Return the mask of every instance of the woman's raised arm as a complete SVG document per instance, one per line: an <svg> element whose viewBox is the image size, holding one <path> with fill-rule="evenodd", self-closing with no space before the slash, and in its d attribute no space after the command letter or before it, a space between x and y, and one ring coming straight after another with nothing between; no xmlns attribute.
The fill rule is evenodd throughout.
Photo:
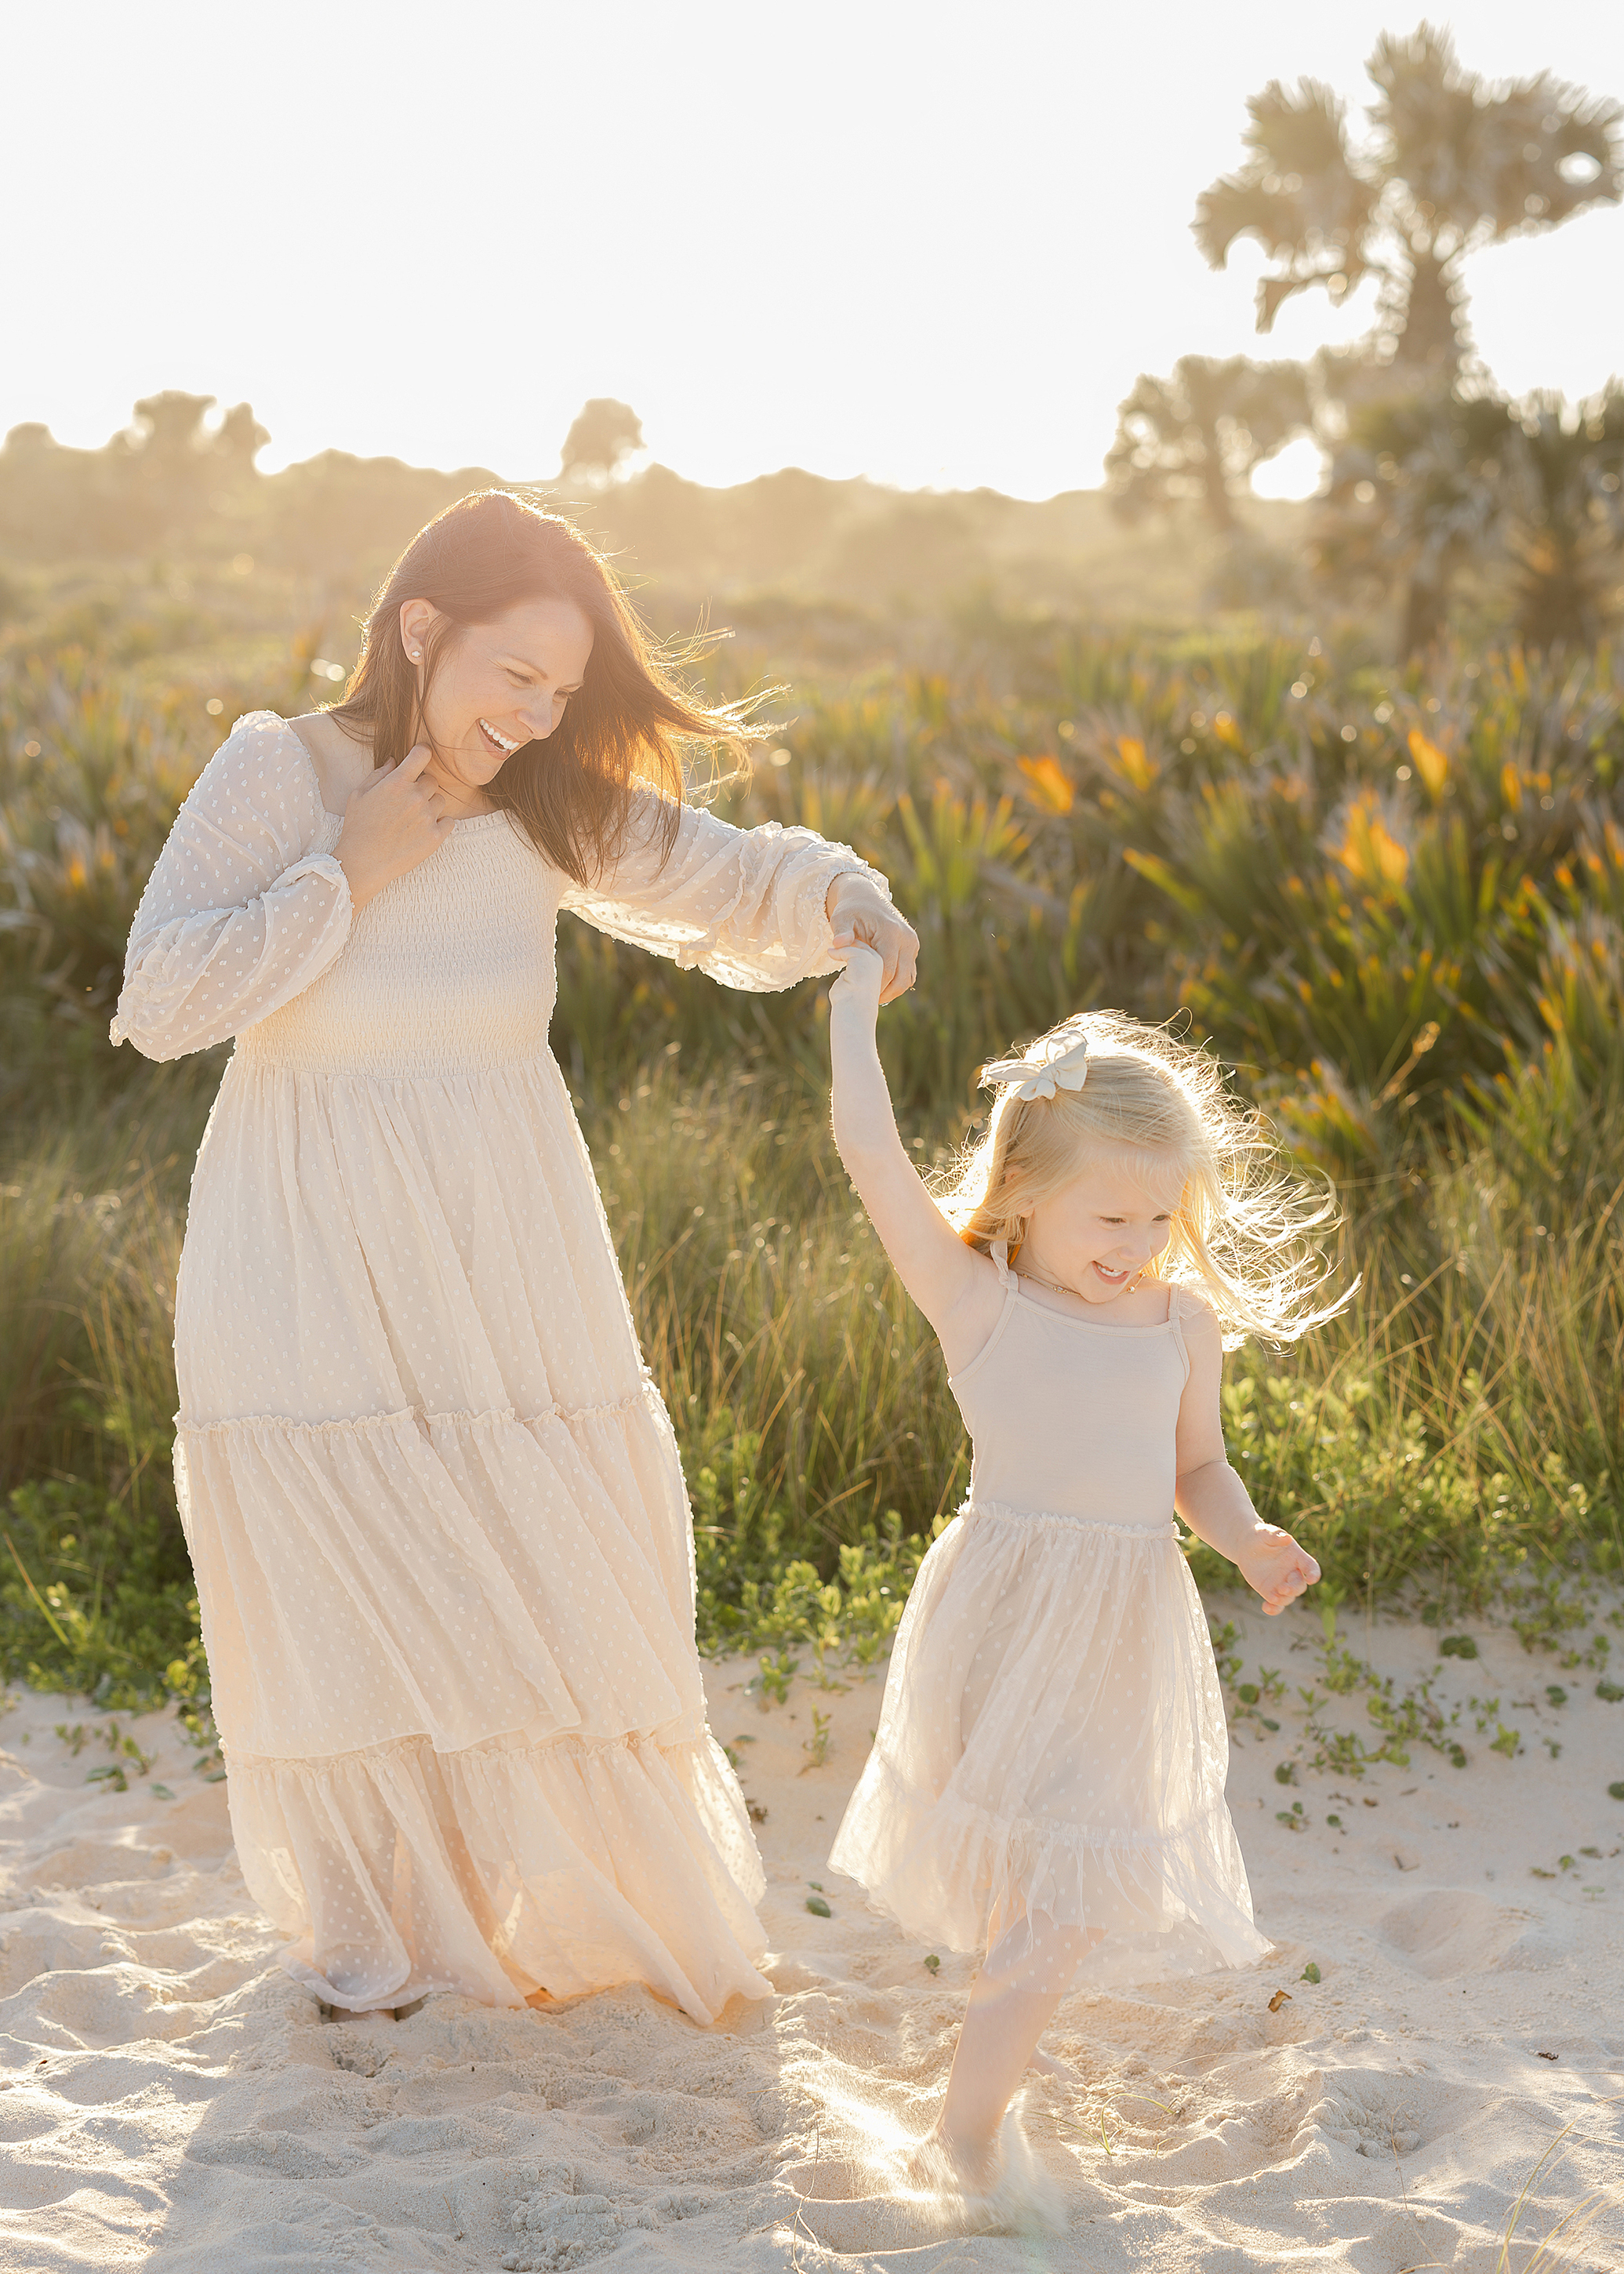
<svg viewBox="0 0 1624 2274"><path fill-rule="evenodd" d="M829 900L843 913L847 906L831 889L842 878L865 881L864 907L884 921L884 911L911 942L913 933L891 908L886 882L847 847L829 842L809 830L768 823L743 831L693 805L680 808L677 836L668 857L662 860L659 825L667 807L650 791L636 798L624 849L612 870L591 886L567 886L561 903L598 929L745 990L771 991L838 968Z"/></svg>
<svg viewBox="0 0 1624 2274"><path fill-rule="evenodd" d="M115 1045L129 1039L147 1056L162 1061L211 1047L255 1023L301 992L332 962L350 934L352 900L344 871L330 853L315 852L326 823L314 771L292 730L272 713L245 717L209 761L184 802L150 877L132 928L124 987L110 1032Z"/></svg>

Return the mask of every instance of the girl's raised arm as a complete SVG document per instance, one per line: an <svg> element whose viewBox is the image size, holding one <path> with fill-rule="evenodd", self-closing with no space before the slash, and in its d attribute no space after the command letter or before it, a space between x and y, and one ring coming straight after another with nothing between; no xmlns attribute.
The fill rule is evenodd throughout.
<svg viewBox="0 0 1624 2274"><path fill-rule="evenodd" d="M900 1279L942 1341L950 1372L969 1360L991 1330L1003 1299L996 1271L991 1262L961 1241L928 1193L900 1139L876 1043L876 1026L884 969L881 957L870 948L854 945L831 995L831 1043L833 1080L833 1129L843 1162Z"/></svg>

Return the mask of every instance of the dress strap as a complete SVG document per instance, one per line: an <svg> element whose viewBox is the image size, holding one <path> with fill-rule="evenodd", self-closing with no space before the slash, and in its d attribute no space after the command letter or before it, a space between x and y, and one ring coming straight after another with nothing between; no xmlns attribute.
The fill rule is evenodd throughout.
<svg viewBox="0 0 1624 2274"><path fill-rule="evenodd" d="M1011 1271L1008 1261L1008 1242L1001 1239L990 1243L989 1254L997 1270L1001 1284L1008 1291L1014 1286L1014 1276Z"/></svg>
<svg viewBox="0 0 1624 2274"><path fill-rule="evenodd" d="M1183 1331L1183 1314L1180 1288L1176 1282L1169 1284L1168 1324L1171 1327L1174 1342L1181 1360L1186 1382L1189 1379L1191 1369L1189 1355Z"/></svg>

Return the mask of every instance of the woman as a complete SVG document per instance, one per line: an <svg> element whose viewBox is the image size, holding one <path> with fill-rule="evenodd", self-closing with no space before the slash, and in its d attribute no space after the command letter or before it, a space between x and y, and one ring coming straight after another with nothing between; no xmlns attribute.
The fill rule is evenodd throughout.
<svg viewBox="0 0 1624 2274"><path fill-rule="evenodd" d="M548 1043L558 907L743 988L777 989L823 970L857 937L880 949L893 994L911 984L915 942L874 871L806 830L736 830L683 802L675 737L739 737L739 712L701 706L666 678L604 563L568 525L514 494L488 491L448 508L408 546L377 600L345 703L289 723L265 712L242 719L188 795L137 911L114 1036L162 1059L238 1037L199 1152L177 1295L177 1492L198 1585L237 1849L255 1898L293 1939L289 1969L335 2007L374 2014L442 1990L508 2006L638 1980L706 2022L735 1994L761 1998L760 1867L738 1787L709 1731L695 1648L690 1523L671 1422L642 1361L589 1157Z"/></svg>

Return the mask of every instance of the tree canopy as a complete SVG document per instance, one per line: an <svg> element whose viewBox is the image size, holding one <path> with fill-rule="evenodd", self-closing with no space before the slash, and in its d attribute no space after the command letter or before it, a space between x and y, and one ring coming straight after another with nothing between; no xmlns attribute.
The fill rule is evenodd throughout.
<svg viewBox="0 0 1624 2274"><path fill-rule="evenodd" d="M560 479L604 482L613 478L626 459L644 448L641 422L630 406L611 398L594 398L585 404L569 429L561 454Z"/></svg>
<svg viewBox="0 0 1624 2274"><path fill-rule="evenodd" d="M1372 274L1380 280L1376 352L1417 371L1454 381L1470 355L1462 266L1472 251L1512 236L1549 230L1584 209L1624 195L1624 107L1566 85L1550 74L1495 84L1461 65L1448 34L1425 22L1410 36L1382 35L1367 67L1378 90L1367 141L1350 139L1344 101L1321 82L1304 79L1292 90L1277 79L1249 101L1245 163L1212 185L1199 200L1193 233L1210 265L1222 268L1238 238L1255 238L1274 266L1258 288L1258 329L1266 333L1289 297L1319 287L1339 303Z"/></svg>
<svg viewBox="0 0 1624 2274"><path fill-rule="evenodd" d="M1233 500L1247 491L1251 472L1295 437L1310 430L1312 421L1307 373L1292 361L1261 365L1239 357L1222 360L1191 354L1180 358L1167 380L1143 373L1119 410L1117 436L1106 460L1107 484L1118 511L1130 519L1190 500L1199 503L1216 529L1228 535L1235 527Z"/></svg>

